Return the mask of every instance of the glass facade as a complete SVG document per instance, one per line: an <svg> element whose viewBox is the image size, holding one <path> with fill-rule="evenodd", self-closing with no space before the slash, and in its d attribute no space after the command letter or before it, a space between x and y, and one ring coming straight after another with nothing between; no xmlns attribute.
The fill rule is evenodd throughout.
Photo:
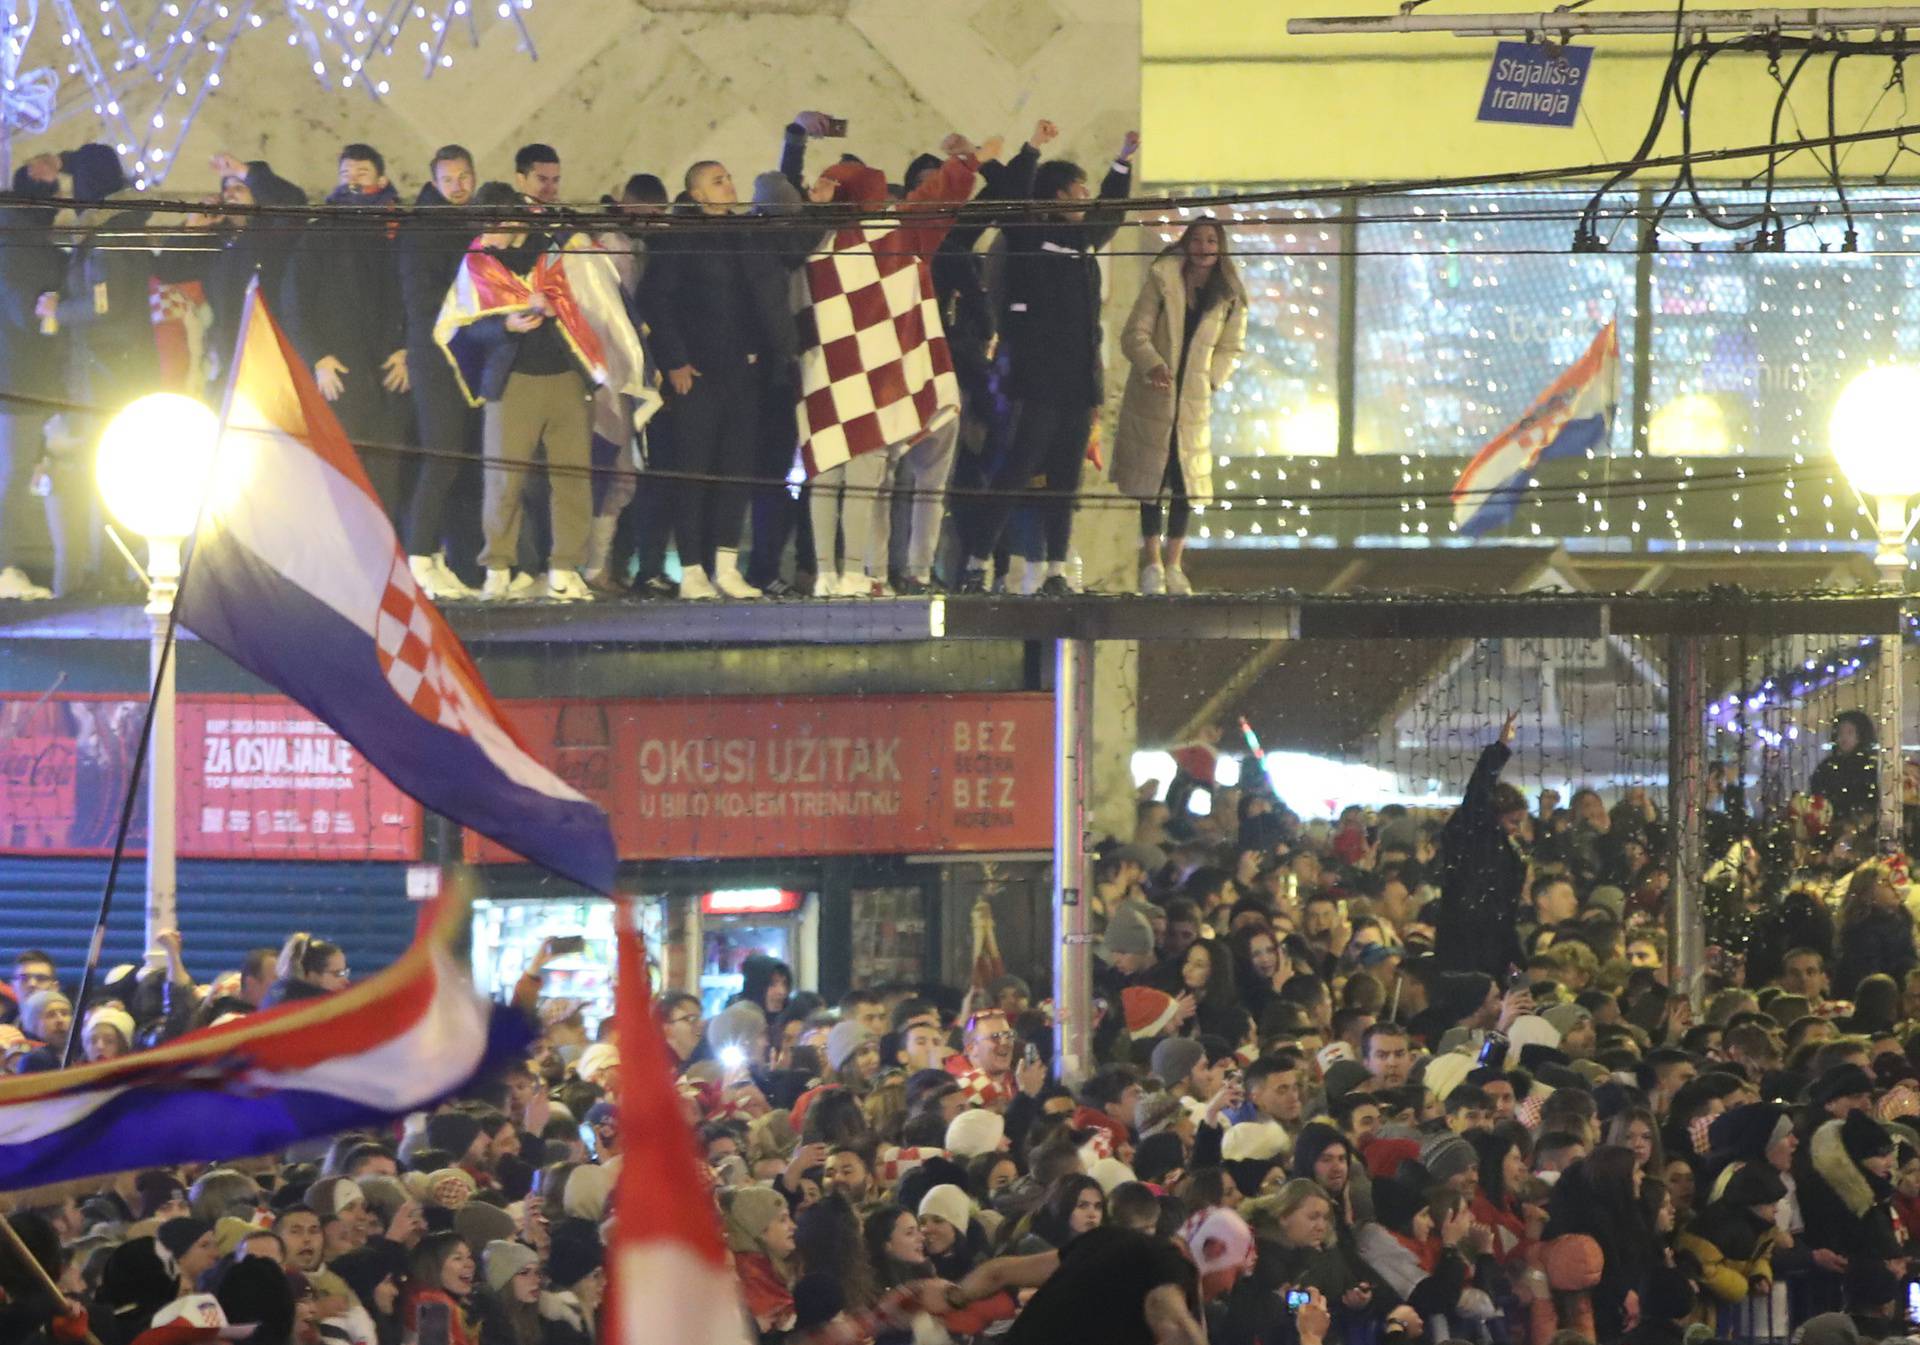
<svg viewBox="0 0 1920 1345"><path fill-rule="evenodd" d="M1214 405L1219 500L1196 521L1200 545L1463 544L1448 495L1465 464L1579 358L1609 320L1617 322L1621 361L1620 408L1609 439L1575 461L1545 462L1515 518L1488 539L1654 548L1718 547L1814 550L1860 542L1862 516L1826 452L1825 421L1845 380L1873 362L1920 358L1920 224L1899 187L1848 191L1852 226L1832 189L1775 191L1770 215L1757 188L1714 188L1664 201L1665 189L1608 194L1597 216L1600 251L1575 248L1575 230L1590 189L1553 186L1461 194L1427 194L1221 210L1250 301L1247 360ZM1656 248L1639 246L1657 212ZM1163 241L1177 236L1178 218L1163 224Z"/></svg>

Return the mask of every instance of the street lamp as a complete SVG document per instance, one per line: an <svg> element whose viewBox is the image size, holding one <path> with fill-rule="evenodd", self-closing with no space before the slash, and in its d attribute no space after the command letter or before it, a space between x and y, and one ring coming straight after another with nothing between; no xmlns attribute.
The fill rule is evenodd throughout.
<svg viewBox="0 0 1920 1345"><path fill-rule="evenodd" d="M175 669L167 650L173 609L182 569L181 545L194 531L211 474L219 431L218 416L203 403L178 393L154 393L135 400L109 422L96 453L96 477L107 509L119 523L147 539L147 574L154 703L148 773L146 877L146 947L153 948L157 932L176 927L175 805Z"/></svg>
<svg viewBox="0 0 1920 1345"><path fill-rule="evenodd" d="M1875 561L1882 589L1897 595L1904 593L1908 541L1920 516L1912 504L1920 494L1920 432L1916 432L1916 415L1920 413L1920 365L1893 364L1873 368L1852 379L1841 393L1830 420L1830 440L1835 459L1875 521L1878 545ZM1903 783L1903 611L1897 611L1892 632L1879 637L1881 661L1879 726L1882 748L1879 764L1879 832L1883 850L1901 846Z"/></svg>

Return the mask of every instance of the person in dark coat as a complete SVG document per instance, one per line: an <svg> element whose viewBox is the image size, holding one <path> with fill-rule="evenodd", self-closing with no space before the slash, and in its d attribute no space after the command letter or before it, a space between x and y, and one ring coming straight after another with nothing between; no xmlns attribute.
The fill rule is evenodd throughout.
<svg viewBox="0 0 1920 1345"><path fill-rule="evenodd" d="M124 177L118 156L110 146L92 143L61 155L60 172L71 179L73 200L86 203L73 220L80 241L71 251L59 291L41 294L34 311L41 324L53 324L65 338L68 360L67 396L94 411L63 413L63 433L48 435L57 567L53 590L63 596L86 589L100 582L102 523L93 475L93 449L108 419L135 399L157 389L160 371L151 311L152 252L127 242L149 226L150 215Z"/></svg>
<svg viewBox="0 0 1920 1345"><path fill-rule="evenodd" d="M1899 983L1920 958L1916 956L1912 916L1904 905L1891 868L1877 860L1860 865L1851 875L1839 918L1839 957L1832 980L1833 996L1851 1000L1860 981L1875 973L1885 974Z"/></svg>
<svg viewBox="0 0 1920 1345"><path fill-rule="evenodd" d="M1498 740L1482 752L1460 804L1446 822L1442 835L1443 874L1435 934L1435 959L1442 970L1483 972L1503 984L1514 968L1525 964L1516 930L1528 865L1517 838L1528 811L1524 795L1498 778L1510 755L1518 714L1509 714Z"/></svg>
<svg viewBox="0 0 1920 1345"><path fill-rule="evenodd" d="M397 260L398 195L385 174L383 157L372 146L357 143L344 146L338 158L339 184L326 198L327 206L367 212L367 218L333 217L309 222L294 255L281 295L284 326L349 437L357 443L398 444L406 438L413 416L407 400L410 372L406 353L407 327ZM391 518L400 519L408 495L409 459L400 453L362 449L359 454L369 479Z"/></svg>
<svg viewBox="0 0 1920 1345"><path fill-rule="evenodd" d="M1852 1260L1891 1260L1905 1255L1892 1206L1894 1143L1886 1129L1865 1112L1853 1111L1841 1119L1828 1120L1815 1130L1810 1143L1794 1164L1796 1191L1805 1225L1804 1239L1816 1252L1824 1250ZM1816 1269L1808 1278L1808 1310L1821 1311L1838 1307L1843 1300L1839 1275Z"/></svg>
<svg viewBox="0 0 1920 1345"><path fill-rule="evenodd" d="M789 309L773 302L779 261L763 251L762 236L755 230L725 225L739 198L726 166L705 160L688 168L685 181L693 212L706 217L709 225L663 234L653 248L637 302L651 328L654 357L666 380L664 417L675 469L698 478L676 482L675 533L682 567L681 598L751 598L762 596L742 575L738 550L750 493L742 482L753 474L763 361L785 368L796 352L798 339Z"/></svg>
<svg viewBox="0 0 1920 1345"><path fill-rule="evenodd" d="M1878 769L1875 750L1876 735L1873 721L1865 712L1856 709L1842 712L1835 718L1833 730L1833 750L1815 769L1808 786L1811 794L1825 799L1831 805L1835 823L1851 818L1862 818L1872 822L1877 816L1879 798Z"/></svg>
<svg viewBox="0 0 1920 1345"><path fill-rule="evenodd" d="M405 324L406 363L414 424L423 452L404 520L404 538L414 579L434 598L465 598L473 593L448 560L450 548L458 561L471 563L478 551L479 487L476 460L481 414L463 398L447 358L434 339L434 327L471 239L436 216L441 212L465 207L472 201L478 184L472 154L461 145L451 144L438 149L430 163L431 180L417 195L414 213L398 236L398 274Z"/></svg>
<svg viewBox="0 0 1920 1345"><path fill-rule="evenodd" d="M1059 211L1008 232L1001 331L1007 390L1014 403L1012 427L1004 453L990 474L990 494L967 508L961 530L968 558L960 592L985 593L985 570L1022 492L1035 477L1044 476L1048 497L1038 506L1044 530L1048 575L1039 592L1057 597L1070 591L1064 576L1078 488L1095 415L1104 398L1101 340L1101 276L1097 254L1112 238L1125 218L1121 206L1087 209L1085 172L1070 161L1052 160L1037 167L1032 188L1035 199L1065 203ZM1138 134L1130 132L1100 188L1100 200L1113 203L1129 194Z"/></svg>
<svg viewBox="0 0 1920 1345"><path fill-rule="evenodd" d="M1657 1237L1651 1219L1636 1193L1633 1152L1621 1146L1603 1145L1565 1171L1550 1193L1544 1241L1575 1234L1588 1236L1598 1244L1604 1257L1601 1279L1592 1296L1595 1325L1600 1340L1614 1340L1624 1332L1626 1294L1644 1290L1655 1262Z"/></svg>
<svg viewBox="0 0 1920 1345"><path fill-rule="evenodd" d="M58 192L59 156L45 153L27 162L14 173L12 198L0 210L8 245L0 250L0 367L7 371L6 390L24 397L59 398L66 392L59 379L58 340L43 334L35 309L40 295L59 290L65 261L47 232L54 219L54 208L39 203ZM0 402L0 598L46 598L52 590L31 581L25 569L31 479L42 456L42 429L51 408L27 402Z"/></svg>

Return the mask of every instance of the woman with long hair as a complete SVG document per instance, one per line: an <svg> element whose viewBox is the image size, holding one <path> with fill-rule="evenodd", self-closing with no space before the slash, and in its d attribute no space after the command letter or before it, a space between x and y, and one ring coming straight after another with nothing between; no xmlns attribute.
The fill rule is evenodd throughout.
<svg viewBox="0 0 1920 1345"><path fill-rule="evenodd" d="M1212 499L1211 412L1214 393L1225 385L1243 353L1248 309L1246 293L1228 253L1228 235L1220 220L1199 217L1153 262L1121 336L1121 348L1131 367L1119 414L1111 477L1122 491L1140 501L1142 545L1141 593L1183 595L1193 592L1181 563L1192 507L1203 507Z"/></svg>
<svg viewBox="0 0 1920 1345"><path fill-rule="evenodd" d="M825 1196L802 1212L795 1225L794 1241L801 1276L826 1275L838 1285L847 1312L860 1313L875 1307L882 1293L865 1247L861 1222L853 1206L836 1192Z"/></svg>
<svg viewBox="0 0 1920 1345"><path fill-rule="evenodd" d="M407 1257L401 1245L381 1238L358 1250L352 1251L329 1262L328 1269L338 1275L352 1291L368 1318L376 1345L400 1345L403 1333L397 1309L407 1281Z"/></svg>
<svg viewBox="0 0 1920 1345"><path fill-rule="evenodd" d="M409 1283L402 1302L400 1315L404 1333L418 1334L420 1307L426 1303L445 1303L449 1314L449 1345L480 1345L480 1332L475 1310L474 1289L477 1267L472 1250L465 1238L453 1231L427 1234L413 1250L409 1266Z"/></svg>
<svg viewBox="0 0 1920 1345"><path fill-rule="evenodd" d="M487 1243L482 1259L485 1284L477 1296L483 1345L545 1345L545 1331L538 1307L544 1276L537 1253L521 1242L497 1240Z"/></svg>
<svg viewBox="0 0 1920 1345"><path fill-rule="evenodd" d="M1524 1267L1538 1234L1537 1209L1531 1210L1519 1198L1529 1174L1530 1139L1523 1127L1507 1123L1490 1131L1470 1130L1464 1136L1479 1155L1477 1184L1470 1205L1473 1221L1493 1231L1492 1255L1505 1267Z"/></svg>
<svg viewBox="0 0 1920 1345"><path fill-rule="evenodd" d="M723 1231L747 1309L761 1335L776 1335L791 1329L795 1315L793 1287L797 1279L795 1225L785 1197L769 1186L726 1188L721 1193Z"/></svg>
<svg viewBox="0 0 1920 1345"><path fill-rule="evenodd" d="M1878 805L1878 769L1875 751L1875 726L1871 717L1860 709L1849 709L1836 716L1832 732L1832 752L1815 768L1807 791L1831 804L1835 822L1857 817L1873 822Z"/></svg>
<svg viewBox="0 0 1920 1345"><path fill-rule="evenodd" d="M1033 1214L1029 1235L1018 1250L1020 1255L1062 1249L1074 1238L1105 1223L1106 1206L1105 1195L1098 1181L1082 1173L1070 1173L1057 1179L1048 1189L1039 1208Z"/></svg>
<svg viewBox="0 0 1920 1345"><path fill-rule="evenodd" d="M1635 1171L1641 1175L1660 1175L1664 1169L1664 1157L1660 1128L1653 1114L1647 1107L1624 1107L1610 1121L1603 1141L1605 1145L1621 1147L1632 1154Z"/></svg>
<svg viewBox="0 0 1920 1345"><path fill-rule="evenodd" d="M1235 984L1242 1004L1257 1024L1267 1007L1277 996L1279 985L1284 983L1279 943L1272 931L1263 924L1248 924L1235 931L1227 941L1233 950Z"/></svg>
<svg viewBox="0 0 1920 1345"><path fill-rule="evenodd" d="M1196 940L1187 950L1181 966L1181 991L1193 997L1197 1006L1194 1021L1196 1033L1223 1037L1230 1042L1237 1042L1240 1035L1238 1016L1243 1012L1234 988L1233 965L1227 950L1210 940Z"/></svg>
<svg viewBox="0 0 1920 1345"><path fill-rule="evenodd" d="M1905 906L1892 868L1883 860L1872 860L1859 866L1850 877L1839 915L1839 955L1832 982L1833 996L1850 999L1863 978L1882 972L1898 982L1916 963L1913 920Z"/></svg>
<svg viewBox="0 0 1920 1345"><path fill-rule="evenodd" d="M1624 1307L1627 1292L1643 1292L1656 1256L1657 1234L1639 1195L1644 1172L1632 1150L1617 1144L1604 1144L1567 1170L1554 1186L1549 1201L1546 1241L1574 1233L1591 1237L1602 1252L1603 1268L1592 1298L1597 1339L1614 1340L1626 1330Z"/></svg>
<svg viewBox="0 0 1920 1345"><path fill-rule="evenodd" d="M351 982L345 953L339 946L303 931L290 935L280 953L275 966L276 979L263 997L261 1007L269 1008L287 1001L322 997L343 989Z"/></svg>

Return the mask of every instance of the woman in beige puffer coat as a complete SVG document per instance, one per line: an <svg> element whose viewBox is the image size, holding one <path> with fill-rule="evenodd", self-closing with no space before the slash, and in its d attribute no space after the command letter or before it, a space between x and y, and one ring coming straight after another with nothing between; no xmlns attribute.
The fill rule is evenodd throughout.
<svg viewBox="0 0 1920 1345"><path fill-rule="evenodd" d="M1155 260L1123 331L1120 345L1131 367L1120 410L1111 476L1122 492L1141 501L1143 552L1140 593L1185 595L1193 591L1180 565L1191 507L1206 504L1213 494L1210 419L1213 394L1227 382L1243 353L1247 320L1247 295L1227 252L1226 232L1219 221L1205 216L1190 224L1181 238Z"/></svg>

